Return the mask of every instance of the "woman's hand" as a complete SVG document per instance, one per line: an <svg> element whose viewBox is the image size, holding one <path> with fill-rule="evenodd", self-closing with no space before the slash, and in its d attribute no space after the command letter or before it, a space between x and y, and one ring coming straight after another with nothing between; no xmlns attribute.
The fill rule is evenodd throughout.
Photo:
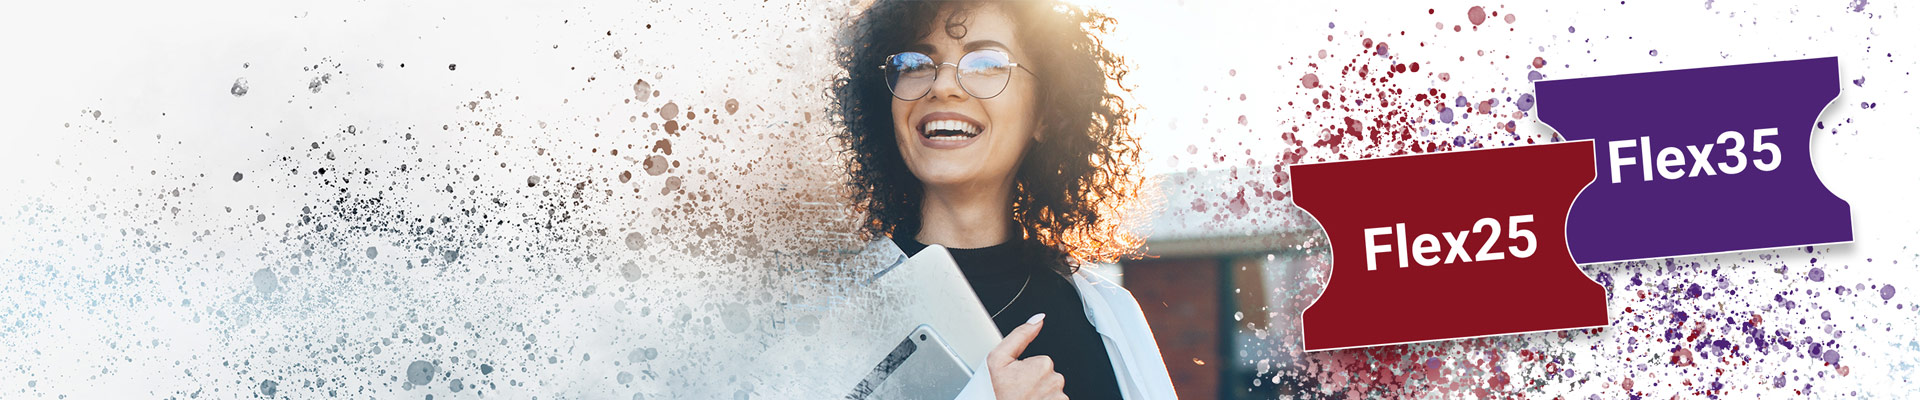
<svg viewBox="0 0 1920 400"><path fill-rule="evenodd" d="M1024 351L1041 329L1044 313L1034 315L1028 322L1012 330L988 355L986 360L995 397L1002 400L1026 400L1030 399L1061 400L1068 399L1063 391L1065 378L1055 371L1050 357L1043 355L1020 359L1015 358Z"/></svg>

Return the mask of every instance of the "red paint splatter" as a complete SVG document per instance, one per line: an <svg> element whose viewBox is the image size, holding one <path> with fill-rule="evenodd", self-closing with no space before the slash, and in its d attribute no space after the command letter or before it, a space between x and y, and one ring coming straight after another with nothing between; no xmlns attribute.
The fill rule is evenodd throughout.
<svg viewBox="0 0 1920 400"><path fill-rule="evenodd" d="M1303 67L1298 94L1307 98L1278 109L1279 113L1262 124L1286 127L1277 133L1286 149L1273 160L1249 160L1248 165L1261 164L1258 170L1272 176L1256 185L1221 190L1204 202L1197 200L1188 208L1216 213L1216 218L1236 218L1243 203L1264 200L1285 201L1290 195L1290 178L1284 166L1307 162L1332 161L1534 143L1534 139L1515 136L1516 120L1529 117L1514 105L1519 94L1501 86L1462 87L1451 83L1451 73L1431 70L1433 60L1409 60L1393 52L1383 40L1367 37L1345 37L1356 42L1335 43L1288 63L1287 69ZM1538 334L1522 342L1509 336L1295 354L1282 374L1321 384L1323 392L1350 397L1415 397L1441 393L1443 397L1524 398L1549 380L1559 380L1569 351L1551 344L1591 338L1608 332L1595 329ZM1307 282L1300 295L1277 298L1272 305L1284 315L1309 305L1322 282ZM1486 23L1487 9L1473 6L1468 15L1473 27ZM1305 268L1327 271L1323 261L1305 261ZM1282 342L1297 341L1296 332L1279 332ZM1505 82L1496 76L1484 81Z"/></svg>

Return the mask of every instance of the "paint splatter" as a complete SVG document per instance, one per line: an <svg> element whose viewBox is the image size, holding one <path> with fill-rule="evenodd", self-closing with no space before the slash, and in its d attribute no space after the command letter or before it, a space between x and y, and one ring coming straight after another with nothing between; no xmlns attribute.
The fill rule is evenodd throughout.
<svg viewBox="0 0 1920 400"><path fill-rule="evenodd" d="M438 372L438 367L430 362L422 360L415 360L406 367L405 372L407 382L416 385L424 385L430 383Z"/></svg>
<svg viewBox="0 0 1920 400"><path fill-rule="evenodd" d="M269 268L262 268L255 271L252 276L254 285L257 291L263 296L270 295L279 290L280 284L278 276Z"/></svg>

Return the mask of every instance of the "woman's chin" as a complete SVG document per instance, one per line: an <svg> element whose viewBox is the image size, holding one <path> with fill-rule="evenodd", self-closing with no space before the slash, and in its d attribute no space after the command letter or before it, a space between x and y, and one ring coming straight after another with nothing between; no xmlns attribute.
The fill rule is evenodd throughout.
<svg viewBox="0 0 1920 400"><path fill-rule="evenodd" d="M915 171L918 179L925 185L931 187L957 185L976 180L980 167L976 162L959 163L929 162L919 164Z"/></svg>

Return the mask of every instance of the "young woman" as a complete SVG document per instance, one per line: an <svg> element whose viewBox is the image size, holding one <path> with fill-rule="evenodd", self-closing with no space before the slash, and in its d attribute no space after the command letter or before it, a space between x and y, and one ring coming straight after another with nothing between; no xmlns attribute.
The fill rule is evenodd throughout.
<svg viewBox="0 0 1920 400"><path fill-rule="evenodd" d="M1126 129L1132 115L1110 88L1126 73L1119 57L1107 51L1093 33L1104 32L1113 21L1100 14L1040 0L959 2L912 0L880 0L861 15L845 39L838 60L849 73L833 90L849 151L853 201L866 212L863 230L875 237L886 237L910 256L933 243L947 247L1005 337L987 358L985 373L975 374L961 398L1038 399L1161 399L1175 396L1154 338L1134 299L1125 289L1079 265L1085 262L1111 262L1138 249L1141 240L1119 226L1117 212L1137 200L1143 179L1138 171L1138 140Z"/></svg>

